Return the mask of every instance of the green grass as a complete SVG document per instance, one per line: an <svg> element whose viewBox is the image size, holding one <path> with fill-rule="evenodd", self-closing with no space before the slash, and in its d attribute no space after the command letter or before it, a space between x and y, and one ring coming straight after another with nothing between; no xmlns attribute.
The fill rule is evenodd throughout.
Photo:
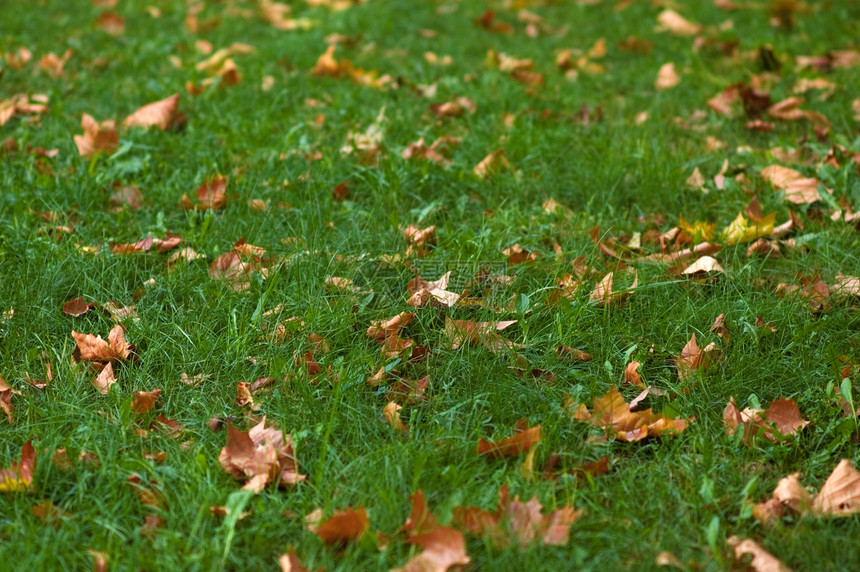
<svg viewBox="0 0 860 572"><path fill-rule="evenodd" d="M710 284L670 276L665 265L626 261L639 271L640 287L624 306L597 307L587 301L594 283L618 263L598 253L587 232L598 224L607 237L675 226L679 217L727 226L751 199L738 184L705 194L684 185L695 166L712 178L725 160L745 173L748 188L780 224L789 218L787 203L757 175L761 168L780 163L818 178L856 208L860 203L857 165L815 168L833 144L860 153L853 102L858 69L798 70L794 57L858 48L860 5L852 1L812 2L790 32L770 26L764 9L723 12L702 1L681 9L687 19L708 24L704 35L739 43L736 58L654 29L660 9L644 1L614 12L612 3L537 2L528 9L568 34L527 37L514 12L494 3L373 0L339 12L294 1L292 15L313 20L310 30L278 31L259 18L235 16L235 10L256 10L257 2L209 2L198 21L220 18L220 25L194 35L185 27L186 2L120 2L127 30L116 38L92 25L101 9L84 2L9 0L4 12L0 54L26 45L34 59L20 71L0 61L0 101L18 93L47 93L50 107L37 124L16 116L0 129L0 139L15 139L20 151L0 153L0 310L14 309L14 317L0 324L0 372L14 389L15 422L0 424L0 466L9 467L29 438L40 454L31 491L0 496L0 556L8 569L88 569L88 548L107 552L113 570L273 569L291 544L309 569L388 569L404 565L412 553L402 541L381 550L355 544L338 553L305 529L300 517L319 507L328 515L347 506L367 508L373 529L392 534L409 515L409 495L422 488L434 513L447 523L455 506L494 507L502 484L526 500L535 494L547 509L570 504L585 510L565 547L499 548L487 539L467 537L473 570L648 570L661 550L672 552L693 571L730 569L729 535L754 538L795 570L856 570L860 520L801 518L765 529L745 512L745 502L766 499L782 476L801 470L803 482L816 491L841 457L859 461L856 426L846 425L827 383L840 384L841 355L856 361L860 327L855 300L833 300L830 310L815 315L797 298L777 298L775 286L817 273L830 284L837 273L860 275L857 229L829 219L831 206L795 208L805 228L794 237L806 245L775 259L746 256L747 245L725 246L717 256L727 273ZM514 281L493 294L500 307L521 293L531 298L528 314L482 308L421 309L405 333L433 350L427 362L398 368L409 379L430 376L429 400L403 408L408 437L388 428L381 411L390 398L365 380L389 361L364 333L371 321L407 311L408 265L385 266L378 257L406 251L401 225L438 226L438 244L422 263L444 269L458 260L503 265L501 250L516 243L539 254L537 263L507 267ZM622 380L626 359L641 361L645 382L671 391L683 388L670 361L695 332L701 346L719 339L708 328L724 312L732 337L721 362L709 368L670 407L696 422L678 436L629 444L589 440L597 431L562 410L565 393L588 405ZM224 505L240 487L217 463L227 434L206 429L213 413L249 427L235 403L236 383L268 375L289 378L255 398L270 421L293 436L305 482L292 489L269 489L247 501L252 514L231 527L209 513L210 505ZM790 96L797 79L824 76L839 86L824 102L809 93L803 108L825 113L834 129L820 142L807 122L777 123L773 132L757 133L706 108L707 99L761 71L747 52L770 45L783 63L770 91L775 102ZM91 372L71 364L72 330L106 336L113 323L105 313L65 316L62 303L77 297L136 305L140 320L124 324L141 362L122 367L110 396L94 391ZM189 123L183 131L120 130L121 153L82 159L73 143L83 113L120 120L140 106L178 92ZM544 428L534 466L559 453L566 471L608 454L611 472L587 481L525 479L518 459L492 460L474 454L479 438L504 439L522 417ZM721 413L732 395L741 407L793 397L812 424L788 444L747 447L725 433ZM209 277L208 264L242 237L284 260L265 281L255 273L249 291L236 293ZM184 83L207 77L196 70L198 38L219 49L243 41L258 51L234 56L244 81L189 96ZM339 46L335 57L394 78L402 86L383 91L309 73L333 32L356 39L353 48ZM502 333L525 348L495 354L480 346L450 350L443 334L445 319L520 321ZM170 231L206 257L166 273L166 254L112 255L107 244L133 242ZM151 539L139 533L146 511L125 481L133 472L158 485L166 502L165 526ZM588 48L606 38L605 72L568 79L555 66L555 50ZM227 207L212 214L178 209L178 199L218 173L230 177ZM350 132L365 132L384 108L384 157L370 167L340 152ZM463 137L449 168L399 158L404 147L423 136L428 143L443 135ZM544 298L578 255L600 271L573 300L550 306ZM488 49L531 60L546 84L531 90L485 64ZM323 335L333 350L314 357L334 374L312 386L294 367L294 356L308 351L307 334ZM278 345L266 340L257 315L278 305L305 324ZM110 213L107 204L113 181L136 184L147 197L141 210ZM428 106L462 95L476 102L477 113L437 121ZM479 180L471 168L500 147L516 170ZM57 448L95 453L100 463L63 471L49 461ZM161 413L186 426L179 439L134 433ZM56 529L32 516L30 508L47 499L72 516ZM335 293L323 283L327 276L357 277L375 296ZM556 375L555 384L539 384L512 372L518 356ZM517 33L494 35L471 22L491 6ZM74 51L59 80L37 71L41 55ZM142 416L131 412L132 392L163 388L156 410ZM672 91L653 91L658 68L672 61L684 79ZM26 373L43 378L42 351L53 364L55 378L42 392L23 382ZM34 211L52 211L75 232L58 240ZM584 349L595 359L574 365L556 358L559 344ZM619 50L618 42L634 35L654 43L649 55ZM583 106L601 106L603 118L585 125L568 117ZM769 153L775 147L799 149L808 163L782 163ZM540 204L550 196L575 211L571 219L545 213ZM684 130L675 122L704 109L703 131ZM431 67L422 55L428 51L454 58L450 67ZM351 200L336 203L330 191L349 179ZM180 383L182 372L210 376L197 388ZM437 96L423 99L410 86L437 83ZM60 150L54 159L35 158L26 146ZM768 336L754 325L759 314L778 329ZM271 208L254 212L247 200L264 199ZM164 462L148 461L143 452L166 451ZM666 221L656 227L639 219L657 214ZM727 144L706 152L707 135ZM316 150L322 158L309 164L302 155ZM144 11L150 3L162 12L156 20ZM270 91L260 89L265 75L275 78ZM503 114L517 116L508 129Z"/></svg>

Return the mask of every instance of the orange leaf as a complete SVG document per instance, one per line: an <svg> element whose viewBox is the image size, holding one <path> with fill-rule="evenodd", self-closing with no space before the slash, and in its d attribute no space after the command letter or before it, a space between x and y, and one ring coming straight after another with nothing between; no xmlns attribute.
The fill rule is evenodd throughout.
<svg viewBox="0 0 860 572"><path fill-rule="evenodd" d="M162 391L161 389L156 389L149 391L141 391L135 392L133 402L131 407L133 411L143 414L149 412L154 407L155 403Z"/></svg>
<svg viewBox="0 0 860 572"><path fill-rule="evenodd" d="M280 485L295 485L305 479L305 475L299 475L291 436L273 427L265 427L265 418L248 432L243 432L228 424L228 443L220 452L219 461L224 469L231 474L234 478L247 481L244 488L258 492L270 482L276 482Z"/></svg>
<svg viewBox="0 0 860 572"><path fill-rule="evenodd" d="M81 125L84 131L84 135L75 135L74 140L79 152L82 157L87 157L102 151L106 154L111 154L119 148L119 138L114 121L110 120L105 121L100 124L91 116L85 113L82 116Z"/></svg>
<svg viewBox="0 0 860 572"><path fill-rule="evenodd" d="M141 127L146 128L154 126L162 130L166 130L174 126L177 119L177 115L179 99L179 94L175 94L163 100L148 104L140 108L130 115L124 120L123 125L127 127Z"/></svg>
<svg viewBox="0 0 860 572"><path fill-rule="evenodd" d="M541 441L541 425L536 426L523 430L508 438L495 442L491 442L485 439L481 439L478 444L476 452L481 455L485 455L494 458L501 458L509 456L518 456L535 446Z"/></svg>
<svg viewBox="0 0 860 572"><path fill-rule="evenodd" d="M108 361L94 379L93 384L100 394L109 395L110 389L117 381L115 377L112 364Z"/></svg>
<svg viewBox="0 0 860 572"><path fill-rule="evenodd" d="M357 510L350 508L337 512L330 518L318 525L314 526L311 530L317 534L325 544L343 545L359 539L369 528L369 521L364 507L359 507Z"/></svg>
<svg viewBox="0 0 860 572"><path fill-rule="evenodd" d="M652 409L632 412L622 396L613 386L605 395L594 402L593 414L589 412L586 406L580 405L574 413L574 419L584 421L608 431L612 437L620 441L637 441L650 436L659 436L666 432L673 433L681 433L693 419L672 419L662 415L653 414Z"/></svg>

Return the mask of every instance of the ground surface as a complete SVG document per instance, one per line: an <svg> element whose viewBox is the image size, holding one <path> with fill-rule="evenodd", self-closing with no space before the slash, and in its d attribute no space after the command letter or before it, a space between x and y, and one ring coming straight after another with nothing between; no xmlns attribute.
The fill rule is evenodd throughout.
<svg viewBox="0 0 860 572"><path fill-rule="evenodd" d="M289 10L258 2L123 1L114 7L78 2L6 0L0 43L0 189L0 373L6 380L0 466L9 468L30 440L36 457L31 482L25 468L3 474L0 500L0 558L17 569L90 568L104 558L113 570L273 569L290 546L307 569L387 569L403 566L421 550L407 544L410 495L421 489L440 523L464 532L471 570L647 570L670 552L684 570L718 570L737 566L728 537L750 538L798 571L856 569L860 520L789 511L766 527L752 511L791 472L814 494L842 458L860 461L852 384L858 349L857 285L859 236L853 210L859 206L858 2L736 2L677 3L678 21L669 2L292 2ZM238 481L218 461L229 436L213 415L246 432L258 416L292 436L301 483L242 493L243 482L261 472L242 464ZM646 404L674 419L696 418L681 432L644 436L640 422L621 419L635 436L573 418L616 385L628 402L642 391L625 372L635 360L643 384L663 390ZM568 506L580 510L566 537L545 538L546 526L495 512L489 531L468 530L458 506L495 510L502 486L525 501L536 495L546 515ZM809 424L792 436L727 435L723 413L732 396L740 409L792 398ZM324 519L349 508L365 508L370 523L339 546L308 530L305 516L320 508ZM115 322L101 306L74 317L63 306L76 315L90 303L135 307L120 320L132 353L112 345L93 358L77 352L73 331L107 338ZM704 243L724 272L682 274L699 256L660 258ZM479 441L511 437L520 418L534 430L502 455L476 453ZM448 294L411 297L408 284L418 275L433 282L451 269ZM83 114L116 121L118 142L107 124L77 145ZM404 328L367 336L368 326L403 312L416 314ZM121 126L135 109L180 94L138 121L169 128ZM808 181L766 180L773 164L800 172ZM117 380L105 396L92 383L108 362ZM237 400L237 384L269 377L248 399ZM694 333L700 349L713 343L719 351L681 353ZM612 271L618 296L595 290ZM136 391L162 390L150 411ZM502 330L466 323L517 320ZM159 415L182 426L174 430L153 422ZM213 515L210 507L225 505L230 516ZM407 227L428 230L426 242ZM721 314L726 330L711 328Z"/></svg>

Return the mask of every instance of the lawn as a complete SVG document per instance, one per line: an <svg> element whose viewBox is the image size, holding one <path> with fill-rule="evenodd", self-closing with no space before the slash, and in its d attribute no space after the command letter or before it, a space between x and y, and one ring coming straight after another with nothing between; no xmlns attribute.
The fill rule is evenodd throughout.
<svg viewBox="0 0 860 572"><path fill-rule="evenodd" d="M857 376L860 372L860 135L860 6L857 2L512 0L494 2L379 0L225 1L6 0L0 19L0 401L0 567L12 570L319 570L729 570L855 570L860 556L860 475L841 459L860 464Z"/></svg>

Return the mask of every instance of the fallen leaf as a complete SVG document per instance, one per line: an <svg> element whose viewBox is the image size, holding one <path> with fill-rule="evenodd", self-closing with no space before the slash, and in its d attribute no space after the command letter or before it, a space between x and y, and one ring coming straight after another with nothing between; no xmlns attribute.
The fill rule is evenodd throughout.
<svg viewBox="0 0 860 572"><path fill-rule="evenodd" d="M693 333L690 339L684 347L679 355L674 357L674 361L676 366L679 378L682 381L692 376L694 371L703 370L716 361L720 359L722 353L713 342L704 348L699 348L696 341L695 333Z"/></svg>
<svg viewBox="0 0 860 572"><path fill-rule="evenodd" d="M736 536L732 536L727 539L727 543L733 547L734 555L736 560L742 560L745 555L750 555L752 559L750 564L751 568L754 572L792 572L792 569L785 565L778 559L768 552L757 543L749 539L741 539Z"/></svg>
<svg viewBox="0 0 860 572"><path fill-rule="evenodd" d="M125 30L125 20L119 15L113 12L102 12L96 20L96 26L100 28L109 34L114 36L118 36L123 34Z"/></svg>
<svg viewBox="0 0 860 572"><path fill-rule="evenodd" d="M708 275L714 273L726 273L717 260L709 256L703 256L682 271L682 274L689 276L695 276Z"/></svg>
<svg viewBox="0 0 860 572"><path fill-rule="evenodd" d="M666 91L676 86L681 82L681 78L675 70L674 63L665 63L659 70L654 86L657 91Z"/></svg>
<svg viewBox="0 0 860 572"><path fill-rule="evenodd" d="M63 313L69 315L77 317L84 314L97 305L91 302L86 302L82 296L68 301L63 306Z"/></svg>
<svg viewBox="0 0 860 572"><path fill-rule="evenodd" d="M122 124L126 127L140 127L145 128L152 127L156 127L162 130L166 130L177 125L179 119L178 112L179 94L175 94L165 99L145 105L137 110L126 118Z"/></svg>
<svg viewBox="0 0 860 572"><path fill-rule="evenodd" d="M823 185L818 179L805 177L797 171L777 165L773 165L761 170L761 177L777 189L783 189L785 193L784 199L795 204L809 204L821 200L819 193L818 186ZM831 189L825 189L828 193L832 194Z"/></svg>
<svg viewBox="0 0 860 572"><path fill-rule="evenodd" d="M106 120L100 124L91 116L85 113L82 116L81 125L84 131L84 135L74 135L74 140L79 152L80 156L87 157L100 152L110 155L118 149L119 145L119 138L114 121L110 120Z"/></svg>
<svg viewBox="0 0 860 572"><path fill-rule="evenodd" d="M150 391L141 391L135 392L131 408L136 412L142 414L148 413L154 406L159 396L163 391L160 389L155 389Z"/></svg>
<svg viewBox="0 0 860 572"><path fill-rule="evenodd" d="M228 443L220 452L219 461L224 469L235 478L246 481L244 489L259 492L271 481L281 485L295 485L304 480L306 476L299 474L291 436L273 427L265 427L265 418L245 433L228 424Z"/></svg>
<svg viewBox="0 0 860 572"><path fill-rule="evenodd" d="M98 392L104 395L109 395L110 389L117 381L115 377L113 367L111 363L107 362L101 369L93 381L94 386Z"/></svg>
<svg viewBox="0 0 860 572"><path fill-rule="evenodd" d="M473 168L473 172L480 178L486 178L502 170L510 170L513 168L505 156L505 152L502 148L490 153Z"/></svg>
<svg viewBox="0 0 860 572"><path fill-rule="evenodd" d="M308 569L303 566L295 551L294 547L291 546L287 554L279 555L278 562L281 567L281 572L309 572Z"/></svg>
<svg viewBox="0 0 860 572"><path fill-rule="evenodd" d="M483 345L492 351L499 351L505 348L514 348L514 343L501 337L497 332L503 330L517 321L477 322L461 320L456 320L446 317L444 334L449 339L452 349L458 349L464 345Z"/></svg>
<svg viewBox="0 0 860 572"><path fill-rule="evenodd" d="M583 421L607 431L609 435L617 440L630 442L640 440L650 436L660 436L666 433L674 434L682 432L694 418L684 419L673 419L666 416L653 413L651 408L642 411L632 412L622 396L613 386L604 396L594 401L593 412L589 412L587 407L583 404L579 405L575 410L573 416L575 420Z"/></svg>
<svg viewBox="0 0 860 572"><path fill-rule="evenodd" d="M460 295L447 290L448 284L450 279L451 271L449 271L435 281L427 281L418 276L410 281L406 288L411 297L407 301L407 305L414 307L423 307L427 305L442 307L452 307L459 301Z"/></svg>
<svg viewBox="0 0 860 572"><path fill-rule="evenodd" d="M44 521L48 524L59 530L65 520L70 519L72 515L64 511L52 503L48 500L44 500L43 502L36 505L31 508L31 513L37 518Z"/></svg>
<svg viewBox="0 0 860 572"><path fill-rule="evenodd" d="M471 561L467 553L465 539L462 533L448 527L441 527L431 531L409 537L406 542L424 549L421 553L400 568L396 568L391 572L446 572L455 566L459 567L468 565Z"/></svg>
<svg viewBox="0 0 860 572"><path fill-rule="evenodd" d="M37 455L31 441L28 440L22 447L20 462L13 462L10 468L4 469L0 469L0 492L21 492L29 490L32 486L33 474L35 468Z"/></svg>
<svg viewBox="0 0 860 572"><path fill-rule="evenodd" d="M369 522L366 512L362 506L357 509L348 508L337 512L329 518L317 525L307 526L310 530L319 536L325 544L343 546L350 542L359 540L369 529Z"/></svg>
<svg viewBox="0 0 860 572"><path fill-rule="evenodd" d="M641 376L637 370L641 366L641 362L633 361L628 363L625 369L624 373L626 382L636 386L644 388L645 386L642 380Z"/></svg>
<svg viewBox="0 0 860 572"><path fill-rule="evenodd" d="M689 21L672 9L667 9L660 13L657 19L659 25L657 31L668 31L676 36L683 37L693 36L699 34L702 30L702 26Z"/></svg>
<svg viewBox="0 0 860 572"><path fill-rule="evenodd" d="M106 362L117 362L130 360L135 349L133 345L126 343L123 326L117 324L110 330L107 342L99 336L78 333L73 330L71 334L75 340L80 359L87 361Z"/></svg>
<svg viewBox="0 0 860 572"><path fill-rule="evenodd" d="M408 429L402 420L399 413L402 407L394 401L390 401L384 408L383 412L387 422L391 428L397 431L407 431Z"/></svg>
<svg viewBox="0 0 860 572"><path fill-rule="evenodd" d="M794 435L811 422L802 418L798 407L795 401L790 399L780 399L772 402L767 410L746 408L742 411L738 410L733 396L724 411L724 421L729 435L733 435L739 426L743 426L743 442L748 445L752 445L756 437L760 435L767 440L776 443L780 443L780 437Z"/></svg>
<svg viewBox="0 0 860 572"><path fill-rule="evenodd" d="M515 427L515 434L511 437L506 438L496 442L492 442L482 438L479 442L476 451L480 455L484 455L493 458L498 459L506 457L519 456L533 448L542 440L541 431L541 426L539 425L529 428Z"/></svg>
<svg viewBox="0 0 860 572"><path fill-rule="evenodd" d="M217 210L224 207L227 201L226 189L228 185L228 179L219 175L200 185L196 192L198 202L196 206L185 194L180 201L180 207L186 210L197 208L201 210Z"/></svg>
<svg viewBox="0 0 860 572"><path fill-rule="evenodd" d="M500 488L498 508L494 513L473 507L454 507L453 519L455 525L474 535L487 536L501 547L517 544L524 548L537 541L547 545L563 546L568 543L570 527L582 513L568 506L557 509L545 516L542 512L542 504L538 501L536 496L527 502L520 501L518 495L509 501L507 485Z"/></svg>
<svg viewBox="0 0 860 572"><path fill-rule="evenodd" d="M623 303L633 292L638 284L638 273L634 272L634 280L630 287L624 290L618 291L613 291L614 273L610 272L596 285L589 298L591 302L600 307Z"/></svg>

